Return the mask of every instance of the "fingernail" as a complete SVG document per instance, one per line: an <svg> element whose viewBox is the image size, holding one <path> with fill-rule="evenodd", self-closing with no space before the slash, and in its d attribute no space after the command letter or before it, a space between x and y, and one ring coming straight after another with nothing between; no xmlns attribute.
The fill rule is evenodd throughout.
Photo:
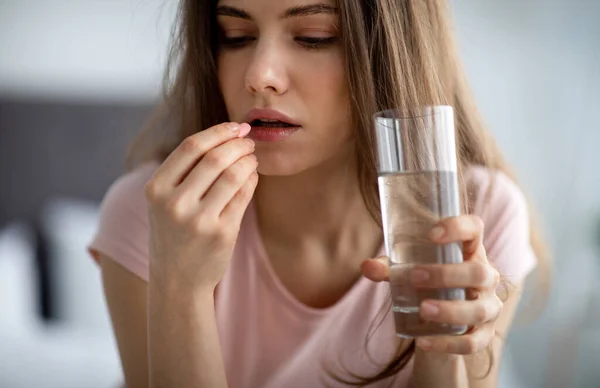
<svg viewBox="0 0 600 388"><path fill-rule="evenodd" d="M431 230L430 235L431 239L435 240L439 240L440 239L444 236L445 232L445 229L441 226L436 226Z"/></svg>
<svg viewBox="0 0 600 388"><path fill-rule="evenodd" d="M420 283L428 280L429 278L429 274L427 271L420 269L414 269L411 273L411 277L413 282L416 283Z"/></svg>
<svg viewBox="0 0 600 388"><path fill-rule="evenodd" d="M417 346L418 346L423 349L430 349L432 346L432 341L428 339L422 338L418 338L417 341Z"/></svg>
<svg viewBox="0 0 600 388"><path fill-rule="evenodd" d="M432 317L437 315L439 312L439 307L434 304L428 302L424 302L421 306L421 310L424 316Z"/></svg>
<svg viewBox="0 0 600 388"><path fill-rule="evenodd" d="M247 123L241 123L239 127L239 132L238 137L244 137L248 135L251 130L251 126Z"/></svg>
<svg viewBox="0 0 600 388"><path fill-rule="evenodd" d="M228 123L227 126L232 132L236 132L239 131L240 127L239 124L235 123Z"/></svg>
<svg viewBox="0 0 600 388"><path fill-rule="evenodd" d="M257 159L257 158L254 154L250 154L249 156L256 161Z"/></svg>

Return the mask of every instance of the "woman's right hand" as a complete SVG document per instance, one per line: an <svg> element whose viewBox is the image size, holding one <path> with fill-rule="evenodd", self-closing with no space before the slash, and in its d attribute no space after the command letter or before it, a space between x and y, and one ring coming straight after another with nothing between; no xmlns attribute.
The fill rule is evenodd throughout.
<svg viewBox="0 0 600 388"><path fill-rule="evenodd" d="M256 170L258 164L253 154L255 146L254 141L242 138L251 130L248 124L223 123L190 136L177 147L160 166L146 185L145 192L149 207L150 239L150 277L172 286L182 287L193 292L200 289L212 291L221 279L230 260L243 216L257 185L258 177Z"/></svg>

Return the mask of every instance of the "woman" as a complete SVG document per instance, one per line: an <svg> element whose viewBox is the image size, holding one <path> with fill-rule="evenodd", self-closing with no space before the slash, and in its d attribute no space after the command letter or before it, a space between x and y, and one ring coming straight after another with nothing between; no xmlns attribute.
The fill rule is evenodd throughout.
<svg viewBox="0 0 600 388"><path fill-rule="evenodd" d="M104 199L100 228L90 250L101 265L106 295L128 387L303 387L363 385L403 387L495 387L502 341L511 324L525 277L543 256L532 236L526 203L478 117L459 66L449 29L447 5L438 0L286 0L183 0L181 6L172 62L176 75L168 87L164 108L149 132L165 134L167 125L175 129L171 138L144 136L133 152L149 150L148 159L116 182ZM469 214L439 222L443 233L432 237L436 242L463 241L465 258L464 264L421 267L426 275L417 287L466 287L473 298L463 302L424 301L421 311L424 319L470 326L465 335L401 340L394 335L393 318L386 306L389 288L382 245L371 115L382 108L450 104L455 109L461 182ZM512 285L507 295L498 298L496 291L500 276ZM486 349L491 350L490 365L480 360Z"/></svg>

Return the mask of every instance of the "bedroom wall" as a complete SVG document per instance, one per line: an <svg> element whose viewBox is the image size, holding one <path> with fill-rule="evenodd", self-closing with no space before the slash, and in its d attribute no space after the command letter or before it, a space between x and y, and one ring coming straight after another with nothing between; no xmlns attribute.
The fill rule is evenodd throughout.
<svg viewBox="0 0 600 388"><path fill-rule="evenodd" d="M14 96L43 97L72 100L147 101L158 94L170 30L177 1L171 0L74 1L62 0L51 1L39 0L16 1L12 0L0 0L0 93Z"/></svg>
<svg viewBox="0 0 600 388"><path fill-rule="evenodd" d="M554 276L548 305L544 315L533 325L516 327L509 341L520 374L529 387L584 387L597 385L598 373L591 365L598 365L600 320L591 305L600 299L600 290L597 280L600 275L599 231L600 219L600 155L597 151L600 146L600 32L600 1L539 0L477 1L453 0L465 66L483 114L504 152L515 167L523 185L537 206L544 231L553 254Z"/></svg>

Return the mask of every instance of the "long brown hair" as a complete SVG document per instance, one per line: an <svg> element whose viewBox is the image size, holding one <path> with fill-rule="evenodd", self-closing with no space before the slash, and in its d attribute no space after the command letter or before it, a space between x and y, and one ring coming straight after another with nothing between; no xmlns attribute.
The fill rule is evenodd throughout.
<svg viewBox="0 0 600 388"><path fill-rule="evenodd" d="M480 165L494 171L501 171L515 181L514 176L482 121L462 70L454 40L448 3L440 0L338 0L341 39L345 51L347 81L350 94L359 170L359 179L364 202L375 220L381 225L376 169L375 140L371 125L372 114L377 111L392 108L408 109L425 105L449 105L454 108L460 181L465 167L472 165ZM169 66L165 78L165 94L153 120L133 145L130 155L131 162L149 159L162 161L182 140L200 130L228 120L227 112L218 84L216 64L216 55L218 48L218 29L215 12L217 1L182 0L173 37ZM364 385L391 377L405 366L414 352L414 343L404 343L387 366L374 376L352 376L356 385ZM531 244L537 256L540 271L547 275L549 267L545 247L538 231L531 221L530 233Z"/></svg>

